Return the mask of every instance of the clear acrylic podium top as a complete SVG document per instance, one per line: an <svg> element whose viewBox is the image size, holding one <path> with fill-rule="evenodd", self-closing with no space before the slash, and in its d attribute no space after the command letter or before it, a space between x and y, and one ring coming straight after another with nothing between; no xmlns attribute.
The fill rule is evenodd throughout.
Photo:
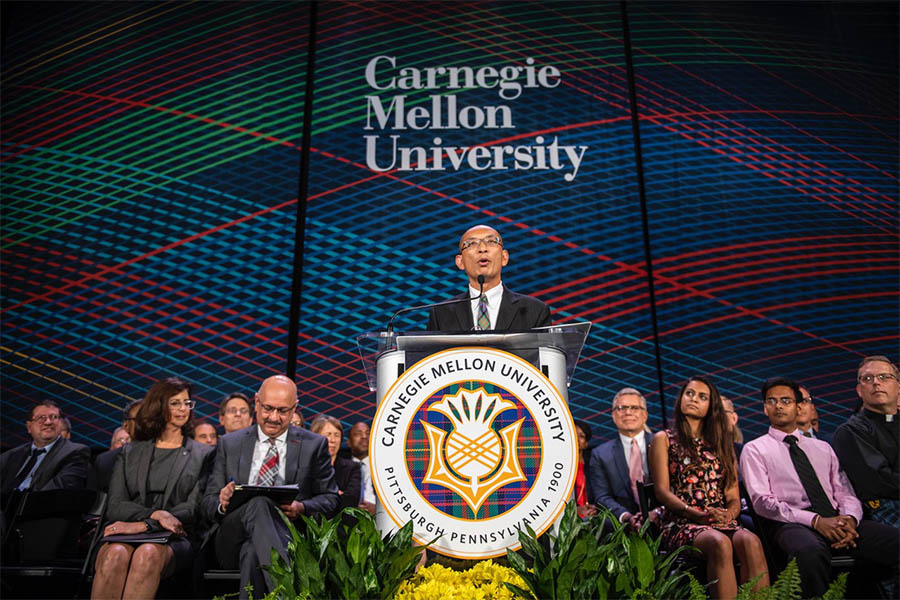
<svg viewBox="0 0 900 600"><path fill-rule="evenodd" d="M566 384L570 383L591 326L589 321L568 324L554 325L522 331L501 331L437 332L423 331L403 332L389 331L364 333L357 336L358 347L370 390L377 391L377 361L384 353L400 350L426 355L448 348L471 346L484 346L512 352L517 354L535 352L541 348L556 348L566 355Z"/></svg>

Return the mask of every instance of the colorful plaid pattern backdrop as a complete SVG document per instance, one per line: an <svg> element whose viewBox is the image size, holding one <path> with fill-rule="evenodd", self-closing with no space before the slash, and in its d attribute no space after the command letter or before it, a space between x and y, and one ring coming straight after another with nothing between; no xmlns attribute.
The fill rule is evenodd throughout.
<svg viewBox="0 0 900 600"><path fill-rule="evenodd" d="M502 388L481 382L465 382L450 386L431 396L418 409L406 437L407 470L416 487L431 505L451 516L466 520L480 520L494 517L510 510L520 503L531 489L540 470L543 455L541 436L533 416L515 396ZM452 422L443 414L428 409L433 403L441 401L444 396L457 394L460 388L474 390L484 386L487 393L500 395L505 400L514 404L516 408L503 411L494 420L491 429L496 433L523 418L516 450L518 463L527 480L506 485L491 494L475 514L460 495L444 486L423 482L432 453L426 432L421 423L425 422L445 431L449 434L454 430ZM447 448L438 449L447 465ZM492 471L483 476L482 480L488 479L495 473ZM505 447L501 449L504 454L511 450Z"/></svg>
<svg viewBox="0 0 900 600"><path fill-rule="evenodd" d="M782 373L803 381L817 400L823 429L834 429L855 406L855 367L863 354L898 355L899 305L897 3L627 3L642 146L637 157L632 135L622 16L618 2L326 2L318 4L311 122L310 169L304 255L294 256L311 5L302 3L112 2L3 2L2 109L2 339L0 343L2 442L7 447L25 441L24 415L32 401L54 398L72 419L75 441L105 447L125 405L161 376L174 373L194 381L198 415L214 415L221 396L235 390L252 393L263 378L286 369L293 264L302 259L303 273L297 372L306 416L326 411L349 425L375 414L353 341L357 333L382 329L394 309L457 295L466 283L452 261L460 231L480 221L499 228L511 255L504 283L550 303L555 321L595 323L569 392L573 415L592 424L596 439L611 436L610 399L625 384L643 390L651 403L650 426L661 427L660 392L670 412L674 390L691 373L712 373L724 394L735 400L749 438L765 431L756 394L761 378ZM446 146L535 144L538 137L587 148L576 178L566 182L559 171L372 171L365 162L367 62L378 55L394 56L399 67L553 65L562 73L558 88L528 90L510 104L516 128L442 132ZM656 351L637 175L638 158L643 165L660 346ZM461 104L501 105L496 89L452 90ZM431 147L435 132L405 131L404 143ZM407 106L426 106L433 91L407 90ZM423 328L427 314L403 317L400 329ZM658 390L656 358L660 358L664 388Z"/></svg>

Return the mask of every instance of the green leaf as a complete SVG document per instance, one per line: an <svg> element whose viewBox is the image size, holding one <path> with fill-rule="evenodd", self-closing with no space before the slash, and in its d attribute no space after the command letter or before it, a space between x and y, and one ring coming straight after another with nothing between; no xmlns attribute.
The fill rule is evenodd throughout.
<svg viewBox="0 0 900 600"><path fill-rule="evenodd" d="M597 592L597 596L598 600L607 600L609 593L610 584L608 580L604 577L602 575L598 575L596 580Z"/></svg>
<svg viewBox="0 0 900 600"><path fill-rule="evenodd" d="M640 589L647 589L653 579L654 571L654 562L653 557L647 545L642 538L633 535L629 549L629 558L637 573L637 578Z"/></svg>
<svg viewBox="0 0 900 600"><path fill-rule="evenodd" d="M525 600L537 600L537 597L533 593L518 586L509 582L503 582L505 587L512 592L516 596Z"/></svg>

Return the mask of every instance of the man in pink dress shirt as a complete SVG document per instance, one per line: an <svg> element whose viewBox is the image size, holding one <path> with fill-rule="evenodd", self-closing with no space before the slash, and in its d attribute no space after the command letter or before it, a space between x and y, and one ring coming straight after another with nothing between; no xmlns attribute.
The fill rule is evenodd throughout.
<svg viewBox="0 0 900 600"><path fill-rule="evenodd" d="M820 596L825 592L831 579L830 564L832 551L845 551L865 564L883 566L888 573L896 571L900 549L900 530L862 518L862 507L846 477L831 446L820 440L804 437L796 425L798 402L802 396L797 383L785 378L766 380L762 388L763 407L771 425L767 434L746 444L741 455L740 470L755 511L766 520L767 534L788 559L796 558L801 577L803 597Z"/></svg>

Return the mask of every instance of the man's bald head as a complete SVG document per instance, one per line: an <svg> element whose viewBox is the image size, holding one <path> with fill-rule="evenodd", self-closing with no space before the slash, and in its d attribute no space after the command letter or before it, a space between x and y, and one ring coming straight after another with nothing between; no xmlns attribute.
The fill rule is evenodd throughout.
<svg viewBox="0 0 900 600"><path fill-rule="evenodd" d="M297 388L295 382L283 375L276 375L263 380L255 399L257 423L262 431L271 438L278 437L289 427L293 411L297 404Z"/></svg>
<svg viewBox="0 0 900 600"><path fill-rule="evenodd" d="M459 251L455 258L456 266L461 270L465 271L470 285L474 288L479 288L478 277L483 275L484 279L483 291L487 291L500 284L502 267L507 266L509 259L509 254L503 246L502 238L497 230L487 225L480 224L469 228L460 238Z"/></svg>

